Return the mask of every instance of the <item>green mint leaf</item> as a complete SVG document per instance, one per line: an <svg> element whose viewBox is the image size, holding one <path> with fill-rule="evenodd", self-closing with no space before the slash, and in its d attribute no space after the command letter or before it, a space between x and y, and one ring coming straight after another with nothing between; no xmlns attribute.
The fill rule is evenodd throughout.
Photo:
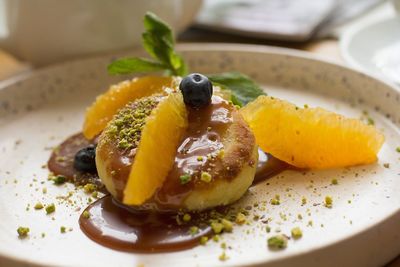
<svg viewBox="0 0 400 267"><path fill-rule="evenodd" d="M180 55L175 52L174 47L174 37L171 29L168 24L163 21L154 14L150 12L147 12L144 19L144 26L146 31L142 35L142 39L144 48L152 57L168 67L172 75L176 75L183 76L187 74L187 67L183 59Z"/></svg>
<svg viewBox="0 0 400 267"><path fill-rule="evenodd" d="M250 77L241 73L235 72L225 72L227 73L213 74L207 75L209 79L213 82L223 86L231 90L232 94L231 100L235 104L241 106L246 105L247 103L252 101L261 95L265 95L265 92L261 89L259 85L254 82Z"/></svg>
<svg viewBox="0 0 400 267"><path fill-rule="evenodd" d="M143 73L144 72L153 72L167 69L168 67L158 62L147 60L149 59L137 58L123 58L115 61L108 65L108 70L109 74L127 74L135 72Z"/></svg>

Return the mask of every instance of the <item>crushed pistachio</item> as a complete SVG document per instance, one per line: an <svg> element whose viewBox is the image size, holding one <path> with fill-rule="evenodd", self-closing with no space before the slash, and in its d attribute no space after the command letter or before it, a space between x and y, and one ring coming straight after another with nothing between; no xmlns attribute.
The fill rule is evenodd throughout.
<svg viewBox="0 0 400 267"><path fill-rule="evenodd" d="M221 233L224 229L224 225L222 223L216 222L212 222L211 225L211 227L214 233L217 234Z"/></svg>
<svg viewBox="0 0 400 267"><path fill-rule="evenodd" d="M274 198L270 200L270 203L273 205L280 205L280 200L276 198Z"/></svg>
<svg viewBox="0 0 400 267"><path fill-rule="evenodd" d="M96 191L97 190L97 186L95 184L89 183L83 186L83 188L84 192L87 193L92 193Z"/></svg>
<svg viewBox="0 0 400 267"><path fill-rule="evenodd" d="M294 239L298 239L302 237L302 230L298 227L296 227L291 230L291 234Z"/></svg>
<svg viewBox="0 0 400 267"><path fill-rule="evenodd" d="M338 180L335 178L331 180L331 184L333 185L337 185L338 184Z"/></svg>
<svg viewBox="0 0 400 267"><path fill-rule="evenodd" d="M304 197L302 197L301 201L302 205L305 205L307 203L307 199Z"/></svg>
<svg viewBox="0 0 400 267"><path fill-rule="evenodd" d="M24 238L27 237L30 231L29 227L20 227L22 226L18 227L17 232L20 238Z"/></svg>
<svg viewBox="0 0 400 267"><path fill-rule="evenodd" d="M269 233L271 232L271 227L267 225L266 228L266 232Z"/></svg>
<svg viewBox="0 0 400 267"><path fill-rule="evenodd" d="M206 236L202 236L200 239L200 243L201 245L205 245L208 241L208 237Z"/></svg>
<svg viewBox="0 0 400 267"><path fill-rule="evenodd" d="M212 178L212 177L208 172L204 172L204 170L201 174L201 179L200 177L201 181L208 183L211 182Z"/></svg>
<svg viewBox="0 0 400 267"><path fill-rule="evenodd" d="M329 208L331 208L333 203L332 197L330 196L326 196L325 199L325 206Z"/></svg>
<svg viewBox="0 0 400 267"><path fill-rule="evenodd" d="M222 159L223 158L225 154L225 150L224 149L220 149L218 152L217 156Z"/></svg>
<svg viewBox="0 0 400 267"><path fill-rule="evenodd" d="M90 195L94 198L97 198L98 197L98 193L99 192L95 191Z"/></svg>
<svg viewBox="0 0 400 267"><path fill-rule="evenodd" d="M224 231L228 232L232 232L233 228L233 226L232 222L224 218L221 221L222 224L224 228Z"/></svg>
<svg viewBox="0 0 400 267"><path fill-rule="evenodd" d="M89 212L85 210L82 214L83 218L88 219L90 218L90 213Z"/></svg>
<svg viewBox="0 0 400 267"><path fill-rule="evenodd" d="M182 175L179 177L180 181L181 184L183 185L189 183L191 180L191 175L189 174L186 174Z"/></svg>
<svg viewBox="0 0 400 267"><path fill-rule="evenodd" d="M198 156L197 159L197 161L201 162L202 160L203 162L203 157L202 156Z"/></svg>
<svg viewBox="0 0 400 267"><path fill-rule="evenodd" d="M246 221L246 217L243 213L239 212L236 216L235 222L240 225L245 223Z"/></svg>
<svg viewBox="0 0 400 267"><path fill-rule="evenodd" d="M183 220L183 221L188 222L191 220L191 215L187 213L185 215L184 213Z"/></svg>
<svg viewBox="0 0 400 267"><path fill-rule="evenodd" d="M66 227L65 226L61 226L60 228L60 232L63 233L67 232L66 231Z"/></svg>
<svg viewBox="0 0 400 267"><path fill-rule="evenodd" d="M134 102L130 103L125 107L119 110L119 111L114 118L109 124L105 130L106 135L111 138L115 140L118 148L123 149L128 149L132 147L137 145L140 140L142 131L145 124L145 119L149 116L151 112L157 105L159 101L157 96L152 96L150 97L146 97Z"/></svg>
<svg viewBox="0 0 400 267"><path fill-rule="evenodd" d="M44 207L42 203L39 202L35 204L34 209L39 210L43 208Z"/></svg>
<svg viewBox="0 0 400 267"><path fill-rule="evenodd" d="M52 180L54 184L59 185L64 184L66 181L66 177L62 175L58 175L56 176L52 179Z"/></svg>
<svg viewBox="0 0 400 267"><path fill-rule="evenodd" d="M400 153L400 147L397 147L396 150L396 152Z"/></svg>
<svg viewBox="0 0 400 267"><path fill-rule="evenodd" d="M389 163L385 163L382 165L386 168L389 168L390 166L390 164Z"/></svg>
<svg viewBox="0 0 400 267"><path fill-rule="evenodd" d="M189 232L191 235L195 235L199 233L199 228L195 226L191 226L193 227L190 227Z"/></svg>
<svg viewBox="0 0 400 267"><path fill-rule="evenodd" d="M229 258L226 254L224 250L220 255L219 258L220 261L225 261L229 259Z"/></svg>
<svg viewBox="0 0 400 267"><path fill-rule="evenodd" d="M225 242L224 242L223 243L222 242L220 246L222 249L226 249L227 246Z"/></svg>
<svg viewBox="0 0 400 267"><path fill-rule="evenodd" d="M45 209L47 214L51 214L51 213L55 212L56 208L54 203L47 205Z"/></svg>
<svg viewBox="0 0 400 267"><path fill-rule="evenodd" d="M370 117L367 117L367 124L370 125L374 125L375 124L374 120Z"/></svg>
<svg viewBox="0 0 400 267"><path fill-rule="evenodd" d="M275 250L283 249L287 247L287 243L288 239L285 235L280 234L272 237L271 237L267 240L268 246L270 249Z"/></svg>
<svg viewBox="0 0 400 267"><path fill-rule="evenodd" d="M220 236L217 234L212 237L212 238L214 242L218 242L220 240Z"/></svg>
<svg viewBox="0 0 400 267"><path fill-rule="evenodd" d="M45 194L47 193L47 188L45 187L43 188L42 189L42 193Z"/></svg>

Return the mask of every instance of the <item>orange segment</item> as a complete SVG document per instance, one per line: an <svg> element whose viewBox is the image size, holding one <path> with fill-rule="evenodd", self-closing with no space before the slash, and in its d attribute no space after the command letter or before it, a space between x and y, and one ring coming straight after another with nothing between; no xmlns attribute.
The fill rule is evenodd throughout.
<svg viewBox="0 0 400 267"><path fill-rule="evenodd" d="M174 77L148 76L144 77L138 78L128 81L124 81L118 84L112 86L103 94L97 97L94 103L87 109L83 129L83 134L87 139L91 139L101 132L117 111L128 103L136 99L161 92L166 88L170 88L174 86Z"/></svg>
<svg viewBox="0 0 400 267"><path fill-rule="evenodd" d="M137 151L124 192L123 203L129 205L140 205L153 195L157 188L159 188L163 183L173 165L178 145L188 125L186 108L181 93L172 93L155 108L146 120L146 123L142 131L141 139L138 146Z"/></svg>
<svg viewBox="0 0 400 267"><path fill-rule="evenodd" d="M263 150L288 163L297 167L318 169L340 167L371 163L376 161L378 153L384 141L384 136L374 127L366 124L356 119L351 119L320 108L299 108L288 102L271 97L261 96L240 110L255 135L257 143Z"/></svg>

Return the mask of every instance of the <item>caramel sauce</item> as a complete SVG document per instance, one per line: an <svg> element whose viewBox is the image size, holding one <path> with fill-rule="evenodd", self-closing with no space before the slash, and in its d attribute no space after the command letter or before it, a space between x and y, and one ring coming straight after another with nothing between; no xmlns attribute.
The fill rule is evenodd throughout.
<svg viewBox="0 0 400 267"><path fill-rule="evenodd" d="M68 138L58 146L54 149L48 161L48 169L56 175L62 175L66 177L69 181L77 185L84 185L90 183L96 184L100 191L104 191L104 187L101 182L97 174L98 173L89 173L77 171L74 167L74 158L76 153L80 150L92 144L97 144L97 139L92 140L88 140L84 137L82 133L78 133Z"/></svg>
<svg viewBox="0 0 400 267"><path fill-rule="evenodd" d="M82 231L92 240L102 245L115 250L148 253L174 251L192 248L199 244L199 239L203 236L213 234L207 222L207 212L191 214L192 218L189 222L183 223L176 219L176 213L164 212L171 207L176 210L188 193L195 189L210 186L206 183L199 182L199 173L204 170L209 171L213 178L230 180L234 178L246 164L252 166L256 161L252 157L252 152L247 145L255 142L250 132L239 128L246 125L236 125L234 130L238 133L240 139L229 154L235 155L235 159L215 160L207 155L213 155L223 148L227 149L224 144L228 127L232 126L233 115L232 108L227 102L217 97L213 97L212 105L201 110L189 109L189 124L188 129L177 151L174 165L163 186L146 205L150 205L150 209L142 210L124 206L108 195L88 206L85 210L91 214L89 218L81 215L79 221ZM54 151L48 163L49 169L56 174L64 175L73 181L83 182L88 177L97 184L102 184L96 174L83 174L73 168L73 159L77 151L97 141L87 141L82 134L76 134L65 141ZM260 150L256 174L253 184L259 183L289 168L289 165ZM114 164L118 168L119 176L115 181L120 191L124 188L136 150L114 152L111 156ZM179 177L189 172L193 177L191 182L184 185L180 183ZM192 226L198 227L199 231L193 235L190 230Z"/></svg>
<svg viewBox="0 0 400 267"><path fill-rule="evenodd" d="M80 226L82 230L89 238L98 243L112 249L124 251L151 253L158 252L176 251L190 248L198 245L201 237L205 235L210 235L212 231L201 214L192 214L190 222L186 223L178 221L176 213L166 213L139 211L129 208L118 203L110 195L98 200L85 209L90 213L90 218L85 218L82 214L79 220ZM192 226L198 227L198 232L192 234L190 230Z"/></svg>
<svg viewBox="0 0 400 267"><path fill-rule="evenodd" d="M211 230L207 223L208 211L196 214L191 214L192 217L189 223L178 223L176 219L176 213L170 213L151 211L140 211L121 205L109 195L89 205L85 210L90 213L90 218L85 218L82 214L79 220L80 226L83 232L92 240L106 247L121 251L153 253L160 252L168 252L189 249L199 245L200 236L208 236L212 234ZM288 165L269 155L260 150L256 175L253 185L261 182L287 169ZM189 230L193 225L199 227L199 232L193 236Z"/></svg>

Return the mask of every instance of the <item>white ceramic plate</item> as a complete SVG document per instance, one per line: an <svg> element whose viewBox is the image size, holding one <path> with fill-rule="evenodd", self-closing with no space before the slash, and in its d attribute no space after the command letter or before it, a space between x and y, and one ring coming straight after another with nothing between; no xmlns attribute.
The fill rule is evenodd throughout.
<svg viewBox="0 0 400 267"><path fill-rule="evenodd" d="M256 46L192 44L179 47L193 71L208 73L236 70L246 73L263 85L268 94L290 100L299 105L320 106L353 117L358 117L366 110L386 136L386 141L379 155L379 161L372 165L341 169L303 172L287 171L250 189L248 194L235 205L246 206L262 201L268 201L278 193L281 197L281 204L277 206L267 204L265 212L253 207L252 213L273 219L269 224L273 231L267 233L263 223L250 220L250 225L235 228L233 233L222 235L229 248L225 251L230 259L222 263L218 258L222 251L219 244L213 242L185 251L161 254L144 254L124 253L108 249L91 241L79 230L77 207L86 207L87 197L83 192L74 193L72 199L77 201L75 205L67 205L56 196L67 194L73 187L69 185L57 187L47 180L48 171L40 166L46 163L50 153L49 149L81 129L85 109L97 95L123 77L109 77L104 69L112 57L107 56L70 62L47 68L3 85L0 94L0 266L136 266L140 264L147 266L245 266L380 266L400 253L400 175L399 154L395 148L400 145L400 111L400 94L397 89L383 82L351 69L315 59L304 53L288 50ZM295 225L302 228L304 235L299 241L290 240L287 249L278 252L268 250L266 240L278 231L290 235L290 231ZM56 204L58 210L51 216L47 216L43 210L37 211L31 207L38 201ZM31 230L29 238L19 239L16 232L17 226L29 226ZM330 210L322 204L326 195L333 196L333 206ZM60 234L60 226L74 229L64 234ZM330 185L332 178L338 179L339 185ZM307 204L301 205L302 196L307 197ZM47 194L42 193L43 187L47 188Z"/></svg>
<svg viewBox="0 0 400 267"><path fill-rule="evenodd" d="M368 24L363 24L355 28L352 28L345 32L341 40L341 49L344 59L352 66L358 69L376 73L399 84L400 84L400 16L399 16Z"/></svg>

